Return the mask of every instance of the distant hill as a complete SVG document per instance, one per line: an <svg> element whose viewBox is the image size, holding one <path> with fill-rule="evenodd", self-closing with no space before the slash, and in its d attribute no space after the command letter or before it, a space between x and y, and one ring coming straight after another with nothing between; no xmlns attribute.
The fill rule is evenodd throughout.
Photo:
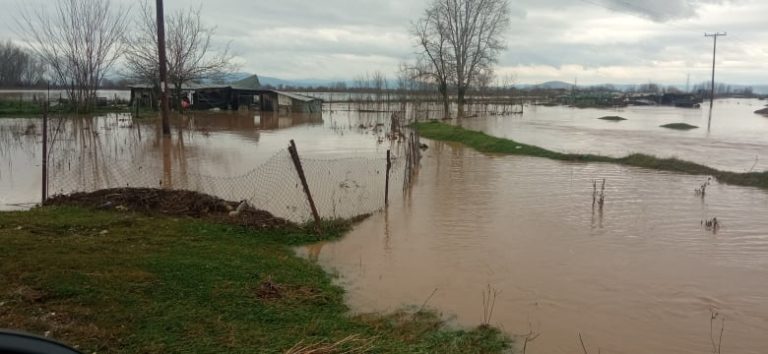
<svg viewBox="0 0 768 354"><path fill-rule="evenodd" d="M533 88L542 89L552 90L567 89L571 89L573 86L573 84L564 82L562 81L550 81L548 82L543 83L536 85L534 85Z"/></svg>
<svg viewBox="0 0 768 354"><path fill-rule="evenodd" d="M338 80L316 79L307 79L289 80L266 76L260 76L260 81L262 85L267 86L279 87L280 86L305 87L309 87L330 86L335 83L340 81L345 82L347 81L343 80ZM348 87L351 84L347 83Z"/></svg>

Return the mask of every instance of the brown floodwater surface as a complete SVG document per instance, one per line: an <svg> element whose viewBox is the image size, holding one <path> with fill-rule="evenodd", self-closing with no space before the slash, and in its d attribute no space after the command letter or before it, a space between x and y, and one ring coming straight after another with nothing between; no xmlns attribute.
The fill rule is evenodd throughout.
<svg viewBox="0 0 768 354"><path fill-rule="evenodd" d="M754 99L722 99L715 102L710 130L708 130L709 108L695 109L655 106L635 106L613 109L581 109L562 106L526 106L524 115L500 116L481 115L477 118L464 119L460 124L469 129L483 131L494 136L506 138L556 151L570 153L590 153L620 157L635 153L643 153L663 157L675 157L720 169L737 172L768 170L768 117L753 113L765 107L766 101ZM687 131L672 130L659 127L671 123L687 123L700 128ZM621 116L628 120L619 122L604 121L597 119L605 116Z"/></svg>
<svg viewBox="0 0 768 354"><path fill-rule="evenodd" d="M341 282L348 290L348 300L355 311L392 311L409 304L418 306L425 302L464 325L479 325L483 319L482 291L489 285L499 291L491 323L512 334L541 333L528 349L529 353L580 353L579 332L591 352L614 353L711 353L710 320L713 311L726 320L721 351L732 353L764 353L768 348L768 210L768 193L757 189L714 184L708 188L705 200L693 192L706 179L606 164L574 164L527 157L488 156L454 145L431 143L410 199L393 203L387 212L372 216L340 241L298 249L300 253L339 273ZM606 201L603 211L592 208L592 180L606 178ZM702 228L701 220L717 217L723 225L717 234ZM720 322L715 323L713 336L718 337Z"/></svg>

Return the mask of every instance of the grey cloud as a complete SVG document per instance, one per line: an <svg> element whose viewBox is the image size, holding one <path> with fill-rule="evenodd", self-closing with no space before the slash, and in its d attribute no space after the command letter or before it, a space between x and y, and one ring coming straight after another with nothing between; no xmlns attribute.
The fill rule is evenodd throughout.
<svg viewBox="0 0 768 354"><path fill-rule="evenodd" d="M615 11L637 14L658 22L664 22L672 20L690 18L696 16L700 7L709 4L721 4L731 2L735 2L730 0L647 0L643 1L625 0L597 0L595 1Z"/></svg>

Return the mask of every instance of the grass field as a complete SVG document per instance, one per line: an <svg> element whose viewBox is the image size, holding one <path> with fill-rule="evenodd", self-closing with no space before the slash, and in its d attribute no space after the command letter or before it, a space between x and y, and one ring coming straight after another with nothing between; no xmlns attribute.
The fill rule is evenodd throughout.
<svg viewBox="0 0 768 354"><path fill-rule="evenodd" d="M110 353L308 353L307 349L324 349L316 353L369 352L382 353L497 353L509 349L511 339L492 327L479 327L471 330L451 329L433 312L351 315L343 300L344 293L320 267L295 255L291 247L317 241L322 238L298 227L264 230L247 230L241 227L218 225L187 218L153 217L139 214L89 210L69 207L46 207L29 211L0 213L0 326L53 337L87 352ZM323 239L339 238L348 226L335 224L323 232Z"/></svg>

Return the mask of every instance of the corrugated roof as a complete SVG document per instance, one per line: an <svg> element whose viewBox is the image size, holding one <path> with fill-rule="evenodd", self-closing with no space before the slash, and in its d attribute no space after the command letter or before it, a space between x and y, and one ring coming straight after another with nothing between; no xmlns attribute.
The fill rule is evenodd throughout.
<svg viewBox="0 0 768 354"><path fill-rule="evenodd" d="M297 100L305 102L309 102L313 101L320 100L320 99L303 95L274 90L270 90L277 93L291 98Z"/></svg>

